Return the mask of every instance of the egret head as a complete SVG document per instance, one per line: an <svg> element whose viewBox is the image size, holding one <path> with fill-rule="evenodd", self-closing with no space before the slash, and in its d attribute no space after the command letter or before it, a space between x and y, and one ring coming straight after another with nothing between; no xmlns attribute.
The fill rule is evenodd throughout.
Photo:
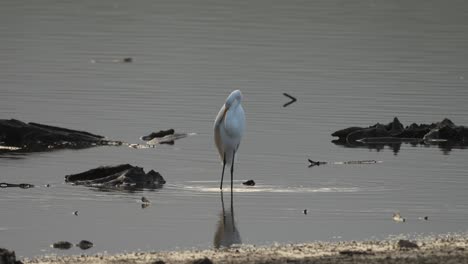
<svg viewBox="0 0 468 264"><path fill-rule="evenodd" d="M237 102L239 104L241 103L242 99L242 94L240 90L234 90L227 98L225 104L226 108L228 109Z"/></svg>

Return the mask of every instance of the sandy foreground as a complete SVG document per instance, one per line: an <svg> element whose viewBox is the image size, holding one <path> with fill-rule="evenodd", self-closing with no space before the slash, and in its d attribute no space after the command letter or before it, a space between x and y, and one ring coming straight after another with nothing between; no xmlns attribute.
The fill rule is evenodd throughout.
<svg viewBox="0 0 468 264"><path fill-rule="evenodd" d="M31 259L23 259L23 263L88 263L92 264L113 263L151 263L155 264L172 263L281 263L411 263L468 263L468 235L450 235L436 238L424 238L412 240L416 245L396 240L349 242L316 242L297 244L262 246L244 245L227 249L213 250L162 251L158 252L140 252L111 255L100 254L94 255L60 256L47 256Z"/></svg>

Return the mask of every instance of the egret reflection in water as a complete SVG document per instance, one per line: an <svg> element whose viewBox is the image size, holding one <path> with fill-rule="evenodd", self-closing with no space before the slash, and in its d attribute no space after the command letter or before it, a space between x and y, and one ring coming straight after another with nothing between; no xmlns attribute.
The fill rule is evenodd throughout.
<svg viewBox="0 0 468 264"><path fill-rule="evenodd" d="M238 230L235 223L234 211L233 200L233 192L231 192L230 208L229 212L225 210L223 192L220 192L221 198L222 210L220 216L217 226L216 232L214 238L214 247L218 249L222 247L228 248L235 244L241 244L241 238Z"/></svg>

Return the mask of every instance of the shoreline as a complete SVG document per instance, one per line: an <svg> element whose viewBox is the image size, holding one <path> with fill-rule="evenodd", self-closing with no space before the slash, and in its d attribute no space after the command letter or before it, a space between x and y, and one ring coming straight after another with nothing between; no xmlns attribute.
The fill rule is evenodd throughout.
<svg viewBox="0 0 468 264"><path fill-rule="evenodd" d="M411 240L418 248L412 243L407 244L408 240L386 240L364 241L328 242L315 242L295 244L286 244L265 246L243 245L227 249L187 250L182 251L138 252L110 255L105 254L62 256L45 256L29 259L22 259L23 263L46 264L69 263L82 263L97 264L110 263L131 264L150 263L158 264L167 263L181 264L190 263L313 263L411 263L468 263L468 235L449 235Z"/></svg>

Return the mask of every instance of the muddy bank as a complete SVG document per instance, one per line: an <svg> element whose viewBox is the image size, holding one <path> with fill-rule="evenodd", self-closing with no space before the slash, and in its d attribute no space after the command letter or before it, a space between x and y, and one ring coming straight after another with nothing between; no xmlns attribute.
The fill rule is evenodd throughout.
<svg viewBox="0 0 468 264"><path fill-rule="evenodd" d="M468 236L450 236L434 238L423 238L412 242L416 243L418 247L405 247L406 243L402 243L398 240L350 242L318 242L299 244L276 245L261 247L245 245L229 249L213 250L202 250L159 252L141 252L111 255L100 255L86 256L88 255L58 257L54 256L48 256L32 259L24 259L23 263L42 263L46 264L61 263L88 263L92 264L111 263L205 263L335 263L468 263Z"/></svg>

